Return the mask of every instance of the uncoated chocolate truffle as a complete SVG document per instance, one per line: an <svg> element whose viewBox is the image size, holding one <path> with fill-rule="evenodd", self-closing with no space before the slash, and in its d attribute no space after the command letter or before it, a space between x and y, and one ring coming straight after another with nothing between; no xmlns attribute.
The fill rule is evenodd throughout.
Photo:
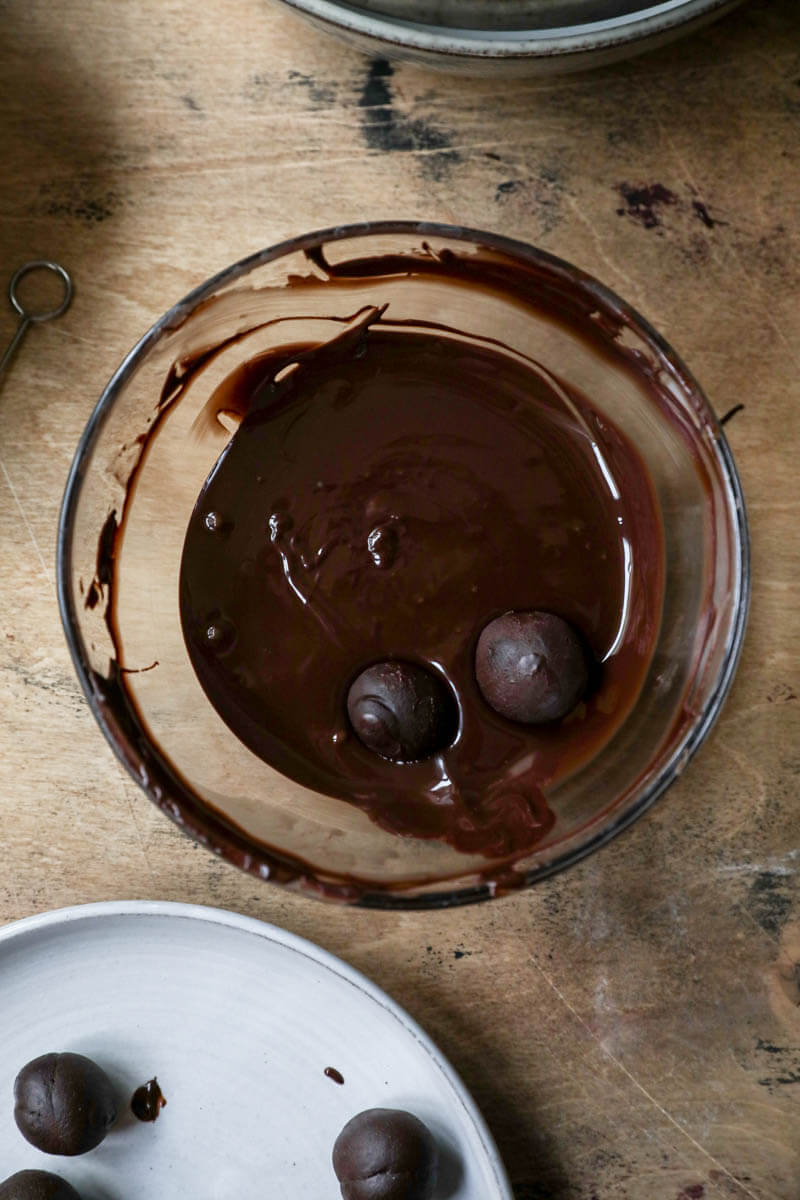
<svg viewBox="0 0 800 1200"><path fill-rule="evenodd" d="M69 1184L58 1176L48 1172L37 1170L22 1170L0 1183L0 1200L82 1200L77 1191Z"/></svg>
<svg viewBox="0 0 800 1200"><path fill-rule="evenodd" d="M83 1154L100 1144L116 1119L117 1111L112 1085L103 1070L87 1057L72 1053L49 1053L32 1060L19 1073L14 1083L15 1119L20 1131L29 1142L45 1153L69 1156Z"/></svg>
<svg viewBox="0 0 800 1200"><path fill-rule="evenodd" d="M380 1108L374 1108L356 1115L345 1125L334 1144L332 1160L344 1200L430 1200L436 1185L438 1162L438 1150L432 1134L419 1119L406 1111Z"/></svg>
<svg viewBox="0 0 800 1200"><path fill-rule="evenodd" d="M501 715L511 720L528 724L554 721L567 715L585 694L589 680L588 658L581 639L571 624L559 616L545 611L509 612L489 622L480 634L475 653L475 669L478 686L488 704Z"/></svg>
<svg viewBox="0 0 800 1200"><path fill-rule="evenodd" d="M355 733L366 747L385 758L398 762L418 761L447 746L454 738L458 723L458 710L453 696L446 683L433 672L414 663L393 660L376 663L361 672L350 687L347 699L348 714Z"/></svg>

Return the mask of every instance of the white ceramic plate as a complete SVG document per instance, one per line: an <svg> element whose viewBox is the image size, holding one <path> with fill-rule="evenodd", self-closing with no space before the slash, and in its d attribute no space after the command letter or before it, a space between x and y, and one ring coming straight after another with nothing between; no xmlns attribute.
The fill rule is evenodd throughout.
<svg viewBox="0 0 800 1200"><path fill-rule="evenodd" d="M29 918L0 929L0 1179L22 1168L50 1169L68 1179L89 1200L140 1200L145 1195L164 1200L336 1200L340 1191L330 1164L331 1147L341 1127L355 1113L376 1105L413 1111L430 1127L445 1150L445 1168L437 1200L513 1200L510 1188L492 1140L474 1104L455 1073L426 1035L392 1000L356 971L312 944L272 926L228 912L182 904L123 902L74 907ZM55 1158L41 1154L22 1139L13 1120L12 1084L19 1067L44 1052L67 1050L87 1054L107 1070L119 1092L121 1117L102 1146L81 1158ZM134 1089L156 1075L168 1101L153 1125L138 1122L127 1108ZM344 1086L324 1076L327 1066L342 1072Z"/></svg>

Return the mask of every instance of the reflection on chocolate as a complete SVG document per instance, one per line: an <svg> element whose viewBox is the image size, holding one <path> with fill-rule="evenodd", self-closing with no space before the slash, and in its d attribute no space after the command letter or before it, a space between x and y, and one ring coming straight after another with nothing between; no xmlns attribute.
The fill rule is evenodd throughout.
<svg viewBox="0 0 800 1200"><path fill-rule="evenodd" d="M400 763L416 762L445 747L455 736L458 718L457 707L444 682L433 672L413 663L388 661L371 665L360 673L350 687L347 698L347 710L354 732L366 747L385 758Z"/></svg>
<svg viewBox="0 0 800 1200"><path fill-rule="evenodd" d="M530 724L559 720L571 712L587 690L589 679L587 656L578 634L570 624L557 615L544 612L516 612L505 614L491 621L479 635L475 657L476 678L483 696L493 709L510 720Z"/></svg>
<svg viewBox="0 0 800 1200"><path fill-rule="evenodd" d="M205 631L205 639L208 646L215 652L219 654L224 654L233 646L236 636L236 631L232 622L218 612L213 612L208 615Z"/></svg>
<svg viewBox="0 0 800 1200"><path fill-rule="evenodd" d="M0 1183L0 1200L81 1200L79 1193L69 1184L58 1176L46 1171L36 1170L22 1170Z"/></svg>
<svg viewBox="0 0 800 1200"><path fill-rule="evenodd" d="M344 1126L334 1145L332 1161L344 1200L429 1200L435 1190L438 1167L438 1150L432 1134L418 1118L402 1110L376 1108L359 1113Z"/></svg>
<svg viewBox="0 0 800 1200"><path fill-rule="evenodd" d="M453 337L445 331L394 326L375 309L354 329L323 345L287 345L242 365L217 389L212 404L242 417L199 497L187 530L180 572L180 614L186 645L199 681L219 715L252 751L300 784L354 803L390 832L445 840L463 852L494 858L523 855L545 835L555 821L542 792L592 758L613 735L638 695L657 635L663 579L661 526L651 481L636 449L580 392L557 385L539 368L494 346ZM582 633L593 659L604 662L601 683L567 721L543 726L513 724L487 706L475 678L475 649L482 630L495 618L514 609L556 612ZM433 753L399 767L345 732L348 688L361 665L391 660L430 664L459 706L458 734ZM235 627L235 640L220 653L207 636L211 613ZM207 513L224 513L229 526L225 538L208 537Z"/></svg>
<svg viewBox="0 0 800 1200"><path fill-rule="evenodd" d="M367 536L367 547L372 557L374 565L380 569L387 569L393 566L397 556L399 543L399 534L396 526L390 523L376 526Z"/></svg>
<svg viewBox="0 0 800 1200"><path fill-rule="evenodd" d="M72 1053L49 1053L31 1061L19 1073L14 1083L15 1119L19 1130L29 1142L45 1153L69 1156L83 1154L100 1144L116 1119L116 1103L111 1082L101 1068L87 1057Z"/></svg>
<svg viewBox="0 0 800 1200"><path fill-rule="evenodd" d="M161 1110L167 1102L155 1077L135 1090L132 1097L130 1107L135 1117L142 1122L155 1122L159 1115Z"/></svg>
<svg viewBox="0 0 800 1200"><path fill-rule="evenodd" d="M218 512L210 511L205 515L204 522L206 529L210 532L219 532L223 530L225 525L224 519Z"/></svg>

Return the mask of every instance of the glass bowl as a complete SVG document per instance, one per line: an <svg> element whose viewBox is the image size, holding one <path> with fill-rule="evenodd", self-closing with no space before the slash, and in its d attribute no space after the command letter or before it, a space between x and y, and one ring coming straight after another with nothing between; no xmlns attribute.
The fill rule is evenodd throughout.
<svg viewBox="0 0 800 1200"><path fill-rule="evenodd" d="M681 772L717 717L733 676L745 629L749 588L748 537L740 483L721 428L697 383L671 347L623 301L584 272L525 244L468 229L414 222L380 222L316 232L254 254L209 280L168 311L129 353L105 389L81 439L66 487L58 538L58 588L62 618L78 676L96 719L118 757L147 794L184 831L222 857L261 878L325 898L386 908L445 906L486 898L538 881L600 847L646 810ZM195 423L215 388L239 365L270 347L326 336L322 327L370 304L388 304L395 319L434 320L520 350L590 397L636 446L650 471L664 527L665 591L660 632L642 690L620 729L596 756L546 793L556 823L532 852L514 861L464 854L441 842L402 837L383 830L352 804L305 789L259 759L224 725L197 682L183 641L178 612L178 576L184 535L196 496L231 432L220 424L215 438L198 438ZM435 263L478 253L493 264L493 284L468 295L436 274ZM523 266L532 294L509 291L503 281L510 265Z"/></svg>

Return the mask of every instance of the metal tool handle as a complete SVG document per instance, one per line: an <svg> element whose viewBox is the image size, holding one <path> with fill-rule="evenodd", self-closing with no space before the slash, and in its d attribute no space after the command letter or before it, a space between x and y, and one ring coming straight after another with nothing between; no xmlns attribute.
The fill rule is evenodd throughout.
<svg viewBox="0 0 800 1200"><path fill-rule="evenodd" d="M9 299L13 308L21 318L18 328L0 359L0 376L6 368L31 324L45 322L58 317L63 314L71 302L73 291L72 279L66 269L59 264L46 260L33 260L22 265L14 273L10 281L8 291ZM27 309L18 294L18 285L27 275L38 270L46 270L59 275L64 287L64 294L60 303L55 307L45 310L35 310Z"/></svg>

